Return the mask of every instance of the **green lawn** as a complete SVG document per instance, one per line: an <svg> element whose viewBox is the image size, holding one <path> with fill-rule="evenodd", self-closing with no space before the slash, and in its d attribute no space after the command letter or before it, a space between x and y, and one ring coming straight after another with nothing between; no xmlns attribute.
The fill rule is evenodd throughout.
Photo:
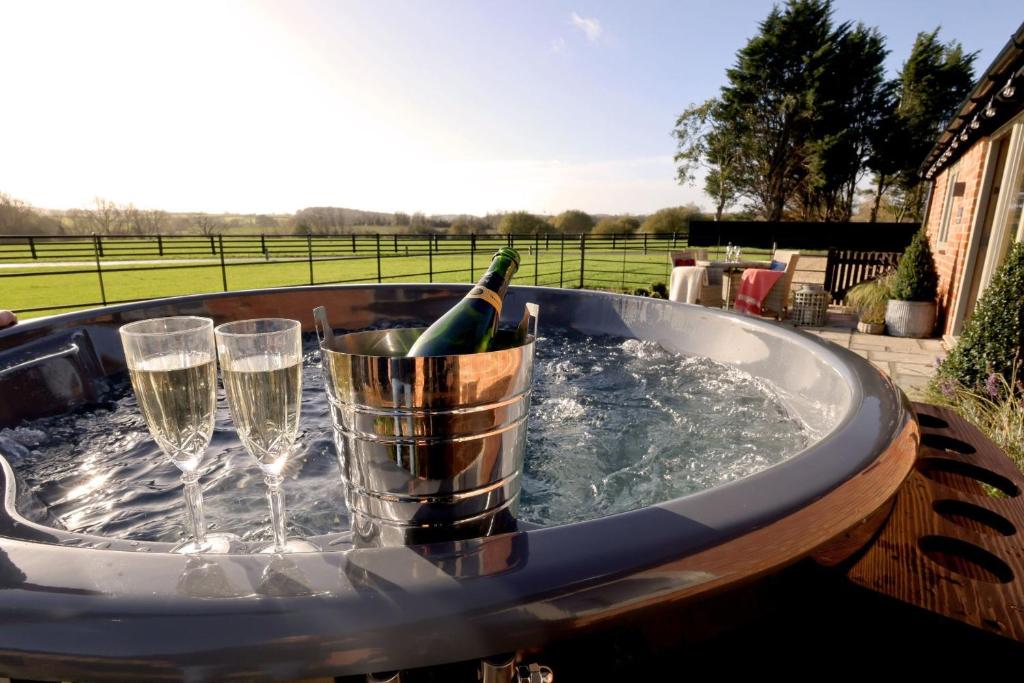
<svg viewBox="0 0 1024 683"><path fill-rule="evenodd" d="M84 304L100 305L100 279L94 269L89 272L73 272L83 267L41 266L30 270L0 266L0 307L21 311L18 316L26 318L82 308ZM441 252L433 254L432 271L426 240L399 241L397 253L393 239L381 239L380 279L384 282L473 282L483 274L495 249L506 243L500 238L477 240L477 251L472 256L462 243L440 243ZM107 302L224 291L219 256L199 264L158 266L104 265L102 278ZM612 249L610 243L587 243L584 285L588 287L628 291L668 280L668 242L649 249L647 254L634 242L629 250ZM514 282L519 285L580 286L580 252L578 242L566 242L563 249L553 240L545 250L541 239L539 251L527 240L516 240L523 260ZM228 290L310 284L309 261L266 261L251 259L227 259L224 271ZM376 282L378 278L375 240L370 245L358 240L356 255L339 249L346 237L338 237L333 259L313 261L313 284L341 282ZM767 258L767 251L745 250L744 255L753 258ZM306 239L294 239L289 246L305 251ZM118 260L104 256L104 261Z"/></svg>

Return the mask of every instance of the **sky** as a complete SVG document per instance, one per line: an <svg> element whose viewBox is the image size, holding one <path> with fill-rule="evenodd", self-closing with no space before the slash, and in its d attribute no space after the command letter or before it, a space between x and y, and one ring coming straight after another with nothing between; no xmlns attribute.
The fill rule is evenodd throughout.
<svg viewBox="0 0 1024 683"><path fill-rule="evenodd" d="M735 56L774 4L769 0L636 0L631 2L450 0L128 2L0 0L0 51L4 94L0 101L0 190L40 208L64 209L87 206L94 197L173 211L289 213L306 206L340 206L369 210L452 214L526 210L550 214L573 208L595 213L644 213L690 202L711 207L700 186L679 186L674 179L672 126L684 107L716 95ZM836 18L877 26L888 39L890 72L895 74L919 32L941 25L943 39L957 38L970 51L978 51L977 71L985 69L1024 18L1019 0L835 0Z"/></svg>

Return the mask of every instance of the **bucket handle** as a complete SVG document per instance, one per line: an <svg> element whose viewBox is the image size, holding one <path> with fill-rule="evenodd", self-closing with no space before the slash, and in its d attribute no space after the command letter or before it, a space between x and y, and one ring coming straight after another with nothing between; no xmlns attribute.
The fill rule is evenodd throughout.
<svg viewBox="0 0 1024 683"><path fill-rule="evenodd" d="M314 325L319 342L322 347L331 350L335 350L335 345L333 329L329 321L325 306L318 306L313 309Z"/></svg>
<svg viewBox="0 0 1024 683"><path fill-rule="evenodd" d="M517 328L516 335L517 344L525 343L526 339L531 335L536 337L539 323L539 305L535 303L526 303L524 309L524 314Z"/></svg>

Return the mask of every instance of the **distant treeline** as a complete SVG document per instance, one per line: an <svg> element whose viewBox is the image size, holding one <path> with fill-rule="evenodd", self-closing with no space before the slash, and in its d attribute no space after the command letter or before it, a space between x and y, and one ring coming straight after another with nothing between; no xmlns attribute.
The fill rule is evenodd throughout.
<svg viewBox="0 0 1024 683"><path fill-rule="evenodd" d="M291 214L234 214L174 213L153 209L143 209L98 198L89 207L63 211L38 209L0 192L0 235L70 235L245 234L276 234L319 235L386 232L437 234L620 234L637 232L652 234L686 234L690 221L707 218L695 204L666 208L649 215L592 215L579 210L569 210L553 216L520 211L488 214L482 217L471 215L436 215L376 212L337 207L308 207ZM747 213L734 213L723 218L750 219Z"/></svg>

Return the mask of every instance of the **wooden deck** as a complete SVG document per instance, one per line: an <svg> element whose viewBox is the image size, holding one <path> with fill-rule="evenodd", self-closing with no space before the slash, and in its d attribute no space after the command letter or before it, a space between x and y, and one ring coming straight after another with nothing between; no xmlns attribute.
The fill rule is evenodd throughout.
<svg viewBox="0 0 1024 683"><path fill-rule="evenodd" d="M916 467L898 494L890 518L871 545L846 573L849 580L858 586L998 636L1024 643L1024 496L1024 477L1009 458L976 428L948 409L915 403L921 427L922 442Z"/></svg>

